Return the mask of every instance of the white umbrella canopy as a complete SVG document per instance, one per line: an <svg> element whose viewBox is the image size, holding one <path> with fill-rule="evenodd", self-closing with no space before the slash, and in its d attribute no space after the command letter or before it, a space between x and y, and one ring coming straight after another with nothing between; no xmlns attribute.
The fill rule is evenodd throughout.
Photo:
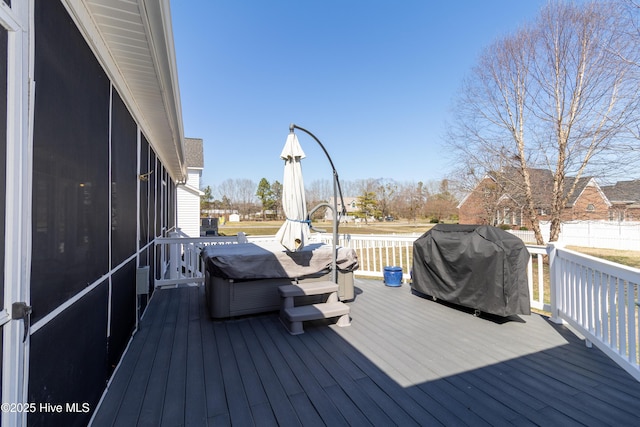
<svg viewBox="0 0 640 427"><path fill-rule="evenodd" d="M282 203L284 212L286 216L286 220L276 234L276 240L280 242L287 250L292 252L301 250L309 239L309 224L307 221L307 211L304 185L301 166L301 160L305 155L300 145L295 133L291 132L288 136L284 147L280 156L285 161L282 194Z"/></svg>

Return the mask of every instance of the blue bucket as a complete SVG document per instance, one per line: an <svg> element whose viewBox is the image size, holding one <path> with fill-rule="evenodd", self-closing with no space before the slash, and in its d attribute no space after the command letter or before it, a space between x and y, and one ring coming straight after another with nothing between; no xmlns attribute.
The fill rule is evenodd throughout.
<svg viewBox="0 0 640 427"><path fill-rule="evenodd" d="M403 273L401 267L395 266L386 266L383 273L385 285L395 287L401 286L402 282Z"/></svg>

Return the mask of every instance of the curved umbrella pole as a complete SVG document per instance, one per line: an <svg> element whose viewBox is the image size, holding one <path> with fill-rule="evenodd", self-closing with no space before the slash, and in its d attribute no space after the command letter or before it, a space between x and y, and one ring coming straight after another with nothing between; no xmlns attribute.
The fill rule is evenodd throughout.
<svg viewBox="0 0 640 427"><path fill-rule="evenodd" d="M333 176L333 183L334 191L333 206L326 204L322 204L313 209L314 213L316 209L324 205L332 209L333 213L333 239L332 248L333 252L332 269L332 279L334 283L338 283L337 268L337 252L338 230L339 219L338 221L337 197L339 193L342 208L340 215L342 216L346 214L346 210L340 185L337 171L329 154L325 147L315 135L306 129L292 123L290 126L290 132L293 133L294 129L298 129L310 135L320 146L327 157L332 168Z"/></svg>

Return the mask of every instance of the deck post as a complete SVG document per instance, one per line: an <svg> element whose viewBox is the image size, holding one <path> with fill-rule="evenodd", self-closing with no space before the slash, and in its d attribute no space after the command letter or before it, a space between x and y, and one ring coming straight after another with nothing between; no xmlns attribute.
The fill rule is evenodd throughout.
<svg viewBox="0 0 640 427"><path fill-rule="evenodd" d="M171 243L169 253L169 279L175 279L179 278L180 264L180 243ZM169 233L169 238L178 238L180 237L179 233L174 231Z"/></svg>
<svg viewBox="0 0 640 427"><path fill-rule="evenodd" d="M547 246L547 251L549 258L549 269L550 291L550 299L551 313L550 320L557 324L562 324L564 323L559 314L559 308L561 304L562 293L560 284L562 279L561 276L561 266L557 256L557 252L558 248L562 248L563 245L557 242L550 242Z"/></svg>

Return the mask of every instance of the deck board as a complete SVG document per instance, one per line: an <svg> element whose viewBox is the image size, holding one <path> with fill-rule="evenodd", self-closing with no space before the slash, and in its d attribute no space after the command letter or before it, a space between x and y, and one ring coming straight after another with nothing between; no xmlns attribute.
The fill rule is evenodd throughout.
<svg viewBox="0 0 640 427"><path fill-rule="evenodd" d="M189 350L186 355L186 374L185 379L186 383L185 392L185 412L184 423L187 425L206 425L207 415L207 408L205 379L204 342L202 332L202 325L200 317L200 304L198 295L190 294L189 309L189 318L187 340Z"/></svg>
<svg viewBox="0 0 640 427"><path fill-rule="evenodd" d="M167 373L162 418L162 425L174 426L182 424L187 413L186 408L187 399L185 399L186 391L187 370L188 366L187 361L187 345L190 354L201 353L200 347L201 339L197 343L188 341L189 330L192 330L189 323L190 305L190 294L184 293L180 295L179 307L175 322L175 330L173 334L173 340L168 350L171 354L168 372ZM194 382L193 387L199 384Z"/></svg>
<svg viewBox="0 0 640 427"><path fill-rule="evenodd" d="M541 315L500 317L483 314L475 318L469 310L413 295L408 286L388 287L376 280L357 280L356 298L351 304L352 325L341 329L326 321L305 322L305 334L290 336L275 313L217 321L208 318L202 288L190 287L156 291L136 333L95 415L93 426L130 425L329 425L333 426L370 425L490 426L505 425L640 425L640 384L595 347L589 348L565 326L554 325Z"/></svg>

